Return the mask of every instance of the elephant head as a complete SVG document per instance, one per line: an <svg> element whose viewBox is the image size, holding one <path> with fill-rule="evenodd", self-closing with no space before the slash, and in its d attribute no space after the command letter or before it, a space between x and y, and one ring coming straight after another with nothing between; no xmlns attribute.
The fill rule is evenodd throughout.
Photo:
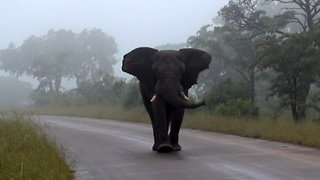
<svg viewBox="0 0 320 180"><path fill-rule="evenodd" d="M195 108L205 104L204 101L202 101L195 103L190 102L187 96L188 90L192 85L197 83L198 76L201 71L208 68L211 60L211 56L205 52L200 50L189 48L177 50L169 50L159 51L155 49L146 47L141 47L133 50L124 56L122 68L123 71L128 73L137 77L142 84L149 87L153 92L150 98L150 102L154 102L158 98L162 98L167 102L175 107L188 108Z"/></svg>

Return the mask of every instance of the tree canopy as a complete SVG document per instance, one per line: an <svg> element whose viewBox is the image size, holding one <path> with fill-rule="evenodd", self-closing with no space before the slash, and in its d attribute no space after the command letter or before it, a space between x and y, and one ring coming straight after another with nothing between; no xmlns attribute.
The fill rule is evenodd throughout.
<svg viewBox="0 0 320 180"><path fill-rule="evenodd" d="M251 102L255 104L257 74L262 74L271 73L273 78L268 80L270 85L270 95L277 96L282 99L282 106L290 105L293 117L297 122L304 118L306 114L307 100L311 85L319 81L319 51L318 42L320 1L314 0L230 0L228 4L219 11L218 18L215 18L215 22L219 20L220 25L212 28L215 25L206 25L201 28L195 36L191 36L188 40L188 45L194 47L203 49L209 52L213 57L212 63L208 72L202 75L201 80L200 89L206 91L219 86L225 79L230 78L235 81L245 82L248 86ZM299 27L298 30L294 27Z"/></svg>
<svg viewBox="0 0 320 180"><path fill-rule="evenodd" d="M113 74L113 66L116 62L114 55L117 51L117 47L114 39L98 29L85 30L78 34L72 31L62 30L49 30L47 34L42 36L32 36L26 39L21 45L17 47L13 44L10 44L8 48L0 51L0 60L1 64L0 68L17 76L20 76L24 74L32 76L38 80L39 84L38 88L47 89L47 91L58 92L61 90L61 84L62 78L75 78L78 84L83 81L90 80L101 80L106 73Z"/></svg>

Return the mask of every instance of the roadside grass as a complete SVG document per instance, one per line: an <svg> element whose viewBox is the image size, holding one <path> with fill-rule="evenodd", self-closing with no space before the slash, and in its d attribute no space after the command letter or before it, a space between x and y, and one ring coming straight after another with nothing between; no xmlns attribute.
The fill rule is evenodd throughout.
<svg viewBox="0 0 320 180"><path fill-rule="evenodd" d="M232 117L218 116L206 113L196 113L191 115L190 114L185 117L183 126L187 128L198 129L222 133L230 134L247 137L264 139L268 140L284 142L301 145L313 147L320 148L320 123L310 122L296 123L289 119L282 119L274 120L270 118L254 118L236 117Z"/></svg>
<svg viewBox="0 0 320 180"><path fill-rule="evenodd" d="M276 120L266 117L255 118L241 117L233 117L219 116L205 112L191 110L186 112L183 123L183 128L188 128L236 135L240 136L265 139L274 141L278 141L302 145L307 146L320 148L320 123L308 121L301 123L296 123L288 118L284 118ZM144 109L140 107L133 109L125 109L114 106L113 107L107 106L85 106L83 107L39 107L26 109L27 111L31 111L37 114L46 115L74 116L77 117L86 117L121 120L124 121L145 122L149 123L150 121L148 115Z"/></svg>
<svg viewBox="0 0 320 180"><path fill-rule="evenodd" d="M65 180L74 179L73 172L66 162L63 151L58 147L56 146L55 142L50 141L46 134L42 131L38 125L32 121L30 117L26 115L22 115L15 113L9 115L3 112L0 112L0 179L6 180L7 179L45 179L49 180L54 179Z"/></svg>

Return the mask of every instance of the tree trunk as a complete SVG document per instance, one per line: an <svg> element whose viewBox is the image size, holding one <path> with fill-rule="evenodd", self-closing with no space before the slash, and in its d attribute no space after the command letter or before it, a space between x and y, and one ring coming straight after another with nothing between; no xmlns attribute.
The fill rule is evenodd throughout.
<svg viewBox="0 0 320 180"><path fill-rule="evenodd" d="M306 3L305 8L306 18L305 16L307 24L307 25L309 29L307 30L311 30L313 26L314 23L311 10L311 5L309 0L306 0L305 3Z"/></svg>
<svg viewBox="0 0 320 180"><path fill-rule="evenodd" d="M296 103L295 102L291 102L291 105L292 115L295 122L299 122L299 119L297 110Z"/></svg>
<svg viewBox="0 0 320 180"><path fill-rule="evenodd" d="M60 91L62 78L60 75L56 75L55 78L54 86L55 90L54 88L55 92L59 92Z"/></svg>
<svg viewBox="0 0 320 180"><path fill-rule="evenodd" d="M295 76L293 79L293 90L291 94L291 107L293 118L295 122L300 122L300 120L297 109L297 93L298 95L297 88L297 79Z"/></svg>
<svg viewBox="0 0 320 180"><path fill-rule="evenodd" d="M297 102L298 100L297 107L298 115L300 118L302 120L306 118L306 100L309 94L310 88L310 86L311 82L308 82L304 81L306 82L302 83L300 88L298 88L299 90L299 94L297 96Z"/></svg>
<svg viewBox="0 0 320 180"><path fill-rule="evenodd" d="M51 79L52 78L47 78L47 84L49 88L49 90L50 92L54 92L53 83Z"/></svg>
<svg viewBox="0 0 320 180"><path fill-rule="evenodd" d="M306 116L306 105L305 107L307 97L309 93L310 87L311 82L305 82L299 85L299 88L297 83L297 79L296 76L293 80L293 90L291 94L291 106L293 118L295 122L301 122Z"/></svg>
<svg viewBox="0 0 320 180"><path fill-rule="evenodd" d="M251 90L250 94L251 96L251 103L254 104L255 104L255 78L254 69L252 69L251 72L250 79L251 77L251 82L250 86Z"/></svg>

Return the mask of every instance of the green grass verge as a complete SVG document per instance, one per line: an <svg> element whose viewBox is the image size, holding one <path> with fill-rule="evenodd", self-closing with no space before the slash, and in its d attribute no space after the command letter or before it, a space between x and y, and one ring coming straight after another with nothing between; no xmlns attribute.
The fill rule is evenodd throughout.
<svg viewBox="0 0 320 180"><path fill-rule="evenodd" d="M186 113L183 124L183 127L188 128L231 134L248 137L258 138L276 141L286 142L296 144L307 146L320 148L320 123L311 122L295 123L289 119L272 120L271 118L248 118L230 117L218 116L211 114L192 110ZM84 107L44 107L27 109L28 111L32 111L37 114L48 115L74 116L79 117L88 117L110 119L139 122L150 122L148 115L143 108L131 109L123 109L118 107L102 106L86 106Z"/></svg>
<svg viewBox="0 0 320 180"><path fill-rule="evenodd" d="M39 126L32 122L28 116L19 115L17 114L9 115L1 113L0 118L0 180L13 179L44 179L48 180L55 179L64 180L69 179L73 179L73 172L64 159L64 155L58 147L56 147L55 143L49 140L43 131L41 131Z"/></svg>

